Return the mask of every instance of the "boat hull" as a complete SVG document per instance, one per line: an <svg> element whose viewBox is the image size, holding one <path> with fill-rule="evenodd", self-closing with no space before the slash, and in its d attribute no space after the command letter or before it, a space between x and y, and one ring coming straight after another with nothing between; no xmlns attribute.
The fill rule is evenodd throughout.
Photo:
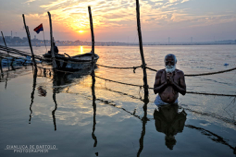
<svg viewBox="0 0 236 157"><path fill-rule="evenodd" d="M75 71L87 69L91 68L92 64L93 66L92 59L92 53L87 53L85 54L79 55L71 57L66 57L62 55L56 55L56 60L57 68L58 70L71 71ZM100 57L96 54L94 54L94 63L96 63L99 58ZM46 57L49 58L49 56ZM44 56L46 59L45 55Z"/></svg>

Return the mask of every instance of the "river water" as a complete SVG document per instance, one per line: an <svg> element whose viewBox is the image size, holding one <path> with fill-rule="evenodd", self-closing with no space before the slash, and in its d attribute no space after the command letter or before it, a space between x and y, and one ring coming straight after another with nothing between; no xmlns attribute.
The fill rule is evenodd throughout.
<svg viewBox="0 0 236 157"><path fill-rule="evenodd" d="M0 84L0 156L68 156L91 157L95 156L114 157L126 157L141 156L145 157L164 156L235 156L236 138L236 97L231 97L193 94L179 95L179 106L168 106L159 108L153 104L156 95L149 89L149 103L143 101L144 93L143 88L106 81L102 78L143 86L143 76L141 68L136 69L134 74L132 69L111 69L98 66L95 71L95 87L92 91L93 84L91 75L71 74L60 75L53 78L47 70L45 76L42 69L34 77L31 66L27 66L13 71L5 72ZM144 52L147 66L156 69L164 69L164 56L169 53L175 54L177 58L177 68L182 70L186 74L196 74L230 69L236 66L236 45L187 45L171 46L164 45L162 46L144 46ZM212 93L236 95L236 70L225 73L207 76L185 77L188 92ZM95 51L99 56L98 64L119 67L131 67L142 65L138 46L97 46ZM58 46L60 54L66 53L70 55L82 54L91 50L89 46ZM153 87L155 72L147 70L149 87ZM45 47L33 47L35 54L41 55L46 52ZM29 52L29 47L14 47L21 50Z"/></svg>

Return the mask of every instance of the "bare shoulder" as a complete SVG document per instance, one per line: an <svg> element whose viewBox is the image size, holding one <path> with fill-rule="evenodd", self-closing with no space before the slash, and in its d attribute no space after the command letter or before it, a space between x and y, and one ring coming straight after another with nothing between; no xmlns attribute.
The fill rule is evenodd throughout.
<svg viewBox="0 0 236 157"><path fill-rule="evenodd" d="M176 69L176 73L181 76L184 76L184 72L182 70Z"/></svg>
<svg viewBox="0 0 236 157"><path fill-rule="evenodd" d="M166 69L160 69L162 70L158 70L156 74L156 76L161 76L162 74L165 70Z"/></svg>

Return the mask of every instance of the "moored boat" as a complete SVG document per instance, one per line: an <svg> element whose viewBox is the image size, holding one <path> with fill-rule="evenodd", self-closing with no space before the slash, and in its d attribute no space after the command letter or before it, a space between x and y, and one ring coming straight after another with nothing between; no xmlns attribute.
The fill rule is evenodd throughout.
<svg viewBox="0 0 236 157"><path fill-rule="evenodd" d="M83 55L70 56L67 54L61 55L63 54L56 54L55 57L57 65L57 69L61 70L70 71L75 71L90 68L92 65L92 54L90 51L89 53L81 54ZM51 59L51 54L47 53L42 56L47 59ZM96 63L99 58L100 57L96 54L94 54L94 63Z"/></svg>

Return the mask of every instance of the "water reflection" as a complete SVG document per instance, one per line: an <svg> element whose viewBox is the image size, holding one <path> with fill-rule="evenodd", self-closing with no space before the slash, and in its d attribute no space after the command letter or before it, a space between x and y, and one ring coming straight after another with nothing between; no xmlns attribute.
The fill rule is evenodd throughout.
<svg viewBox="0 0 236 157"><path fill-rule="evenodd" d="M88 69L86 70L73 73L56 72L54 75L53 80L53 87L56 88L56 92L59 93L64 89L69 86L73 84L71 83L78 82L83 78L87 76L91 73L91 69Z"/></svg>
<svg viewBox="0 0 236 157"><path fill-rule="evenodd" d="M34 70L33 78L33 82L31 96L31 103L29 108L30 112L29 119L29 124L31 124L31 118L33 111L32 112L32 107L34 100L34 94L36 86L37 74L37 69Z"/></svg>
<svg viewBox="0 0 236 157"><path fill-rule="evenodd" d="M139 157L142 151L144 146L143 141L144 143L144 138L146 131L146 124L148 120L149 122L149 119L147 117L147 105L149 102L149 97L148 92L145 92L144 95L144 99L142 101L144 102L143 109L144 115L142 119L141 118L142 122L142 129L141 136L139 140L139 147L140 145L137 155L137 157ZM147 86L144 90L148 91L148 90ZM135 110L134 113L135 115Z"/></svg>
<svg viewBox="0 0 236 157"><path fill-rule="evenodd" d="M93 147L96 147L97 145L97 138L95 134L96 124L96 104L95 100L96 102L95 87L95 81L96 83L94 69L92 69L92 74L91 72L92 80L92 84L91 88L92 92L92 98L93 114L93 124L92 133L92 137L94 141L94 143ZM98 152L96 152L95 155L98 156ZM94 68L94 65L93 66Z"/></svg>
<svg viewBox="0 0 236 157"><path fill-rule="evenodd" d="M55 113L57 109L57 105L56 96L56 89L53 89L53 100L55 104L55 108L54 109L52 112L53 121L54 127L55 132L57 130L56 121Z"/></svg>
<svg viewBox="0 0 236 157"><path fill-rule="evenodd" d="M215 142L220 143L227 146L231 149L232 149L234 154L236 154L236 147L234 147L231 145L225 140L224 139L224 138L210 131L200 127L198 127L191 125L185 125L185 127L187 127L191 129L194 129L200 131L203 135L208 136L211 140Z"/></svg>
<svg viewBox="0 0 236 157"><path fill-rule="evenodd" d="M177 105L164 105L158 107L158 110L155 109L154 112L155 126L157 131L160 132L164 133L166 135L165 138L165 143L167 147L171 150L173 150L173 148L176 143L175 135L178 133L183 131L187 115L183 109L181 112L178 112L179 106Z"/></svg>
<svg viewBox="0 0 236 157"><path fill-rule="evenodd" d="M147 99L148 95L145 95L144 105L143 107L144 115L142 119L142 129L141 136L139 140L139 147L140 145L137 155L137 157L139 157L144 147L143 141L144 143L144 138L146 131L146 124L148 120L149 122L149 119L147 117L147 105L149 101L148 97Z"/></svg>

